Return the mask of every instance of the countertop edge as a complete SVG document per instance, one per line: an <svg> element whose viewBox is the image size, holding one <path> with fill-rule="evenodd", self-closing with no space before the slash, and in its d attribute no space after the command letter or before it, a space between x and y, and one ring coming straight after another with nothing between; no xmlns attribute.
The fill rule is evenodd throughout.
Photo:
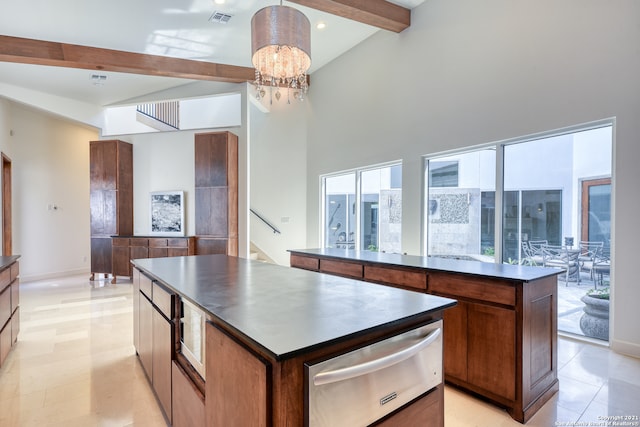
<svg viewBox="0 0 640 427"><path fill-rule="evenodd" d="M306 256L312 256L325 259L346 260L356 261L366 264L380 264L398 267L417 269L421 270L453 273L457 274L479 276L497 279L525 282L529 282L557 275L566 271L560 268L520 266L511 266L507 264L482 263L481 261L471 261L451 259L439 259L442 261L450 264L461 263L476 263L487 264L482 267L495 266L490 268L512 268L537 269L536 274L532 274L532 277L525 277L515 274L503 274L482 272L460 269L453 269L448 266L444 266L414 265L409 263L397 262L390 260L374 260L356 256L348 256L351 254L358 254L362 251L350 250L340 250L344 252L340 254L325 253L326 249L287 249L288 253ZM377 258L384 257L386 255L403 258L416 259L421 259L428 262L433 257L426 257L411 255L376 253Z"/></svg>

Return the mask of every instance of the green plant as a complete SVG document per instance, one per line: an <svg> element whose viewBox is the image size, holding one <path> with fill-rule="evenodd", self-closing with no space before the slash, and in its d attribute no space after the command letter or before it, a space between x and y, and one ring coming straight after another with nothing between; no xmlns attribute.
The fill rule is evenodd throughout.
<svg viewBox="0 0 640 427"><path fill-rule="evenodd" d="M379 251L378 250L378 249L376 245L370 244L369 246L368 244L367 250L375 252Z"/></svg>
<svg viewBox="0 0 640 427"><path fill-rule="evenodd" d="M610 287L602 287L604 288L596 289L589 289L586 294L591 297L599 299L609 300L610 296Z"/></svg>
<svg viewBox="0 0 640 427"><path fill-rule="evenodd" d="M506 264L515 265L519 264L518 260L517 259L513 259L509 257L507 261L503 262Z"/></svg>
<svg viewBox="0 0 640 427"><path fill-rule="evenodd" d="M492 247L488 247L484 249L483 254L483 255L490 256L494 256L495 254L495 249Z"/></svg>

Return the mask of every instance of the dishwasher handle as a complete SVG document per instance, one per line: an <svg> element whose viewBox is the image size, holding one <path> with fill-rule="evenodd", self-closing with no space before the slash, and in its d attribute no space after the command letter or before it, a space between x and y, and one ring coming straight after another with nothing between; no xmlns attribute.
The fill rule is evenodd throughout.
<svg viewBox="0 0 640 427"><path fill-rule="evenodd" d="M364 375L387 368L403 361L413 356L428 346L436 340L441 333L441 328L437 328L419 342L401 350L374 360L351 366L330 371L322 372L315 375L313 379L314 385L318 386L337 382Z"/></svg>

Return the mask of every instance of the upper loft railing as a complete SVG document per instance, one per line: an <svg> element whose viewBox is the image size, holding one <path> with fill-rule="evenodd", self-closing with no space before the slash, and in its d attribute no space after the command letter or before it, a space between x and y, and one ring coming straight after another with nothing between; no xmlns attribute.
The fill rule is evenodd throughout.
<svg viewBox="0 0 640 427"><path fill-rule="evenodd" d="M276 234L281 234L280 230L271 223L266 219L251 208L250 207L250 212L252 213L264 223L269 227L271 228L275 235Z"/></svg>
<svg viewBox="0 0 640 427"><path fill-rule="evenodd" d="M168 101L164 102L141 104L137 105L136 111L143 117L138 116L139 121L143 122L146 124L159 130L179 130L179 101Z"/></svg>

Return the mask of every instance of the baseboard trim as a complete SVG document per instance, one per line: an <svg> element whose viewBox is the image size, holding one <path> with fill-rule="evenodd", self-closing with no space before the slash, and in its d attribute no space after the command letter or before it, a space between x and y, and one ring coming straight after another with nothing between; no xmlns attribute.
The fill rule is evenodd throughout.
<svg viewBox="0 0 640 427"><path fill-rule="evenodd" d="M636 358L640 358L640 345L635 343L628 342L619 340L612 340L610 343L610 347L613 351Z"/></svg>
<svg viewBox="0 0 640 427"><path fill-rule="evenodd" d="M86 274L88 280L90 275L90 270L86 268L78 269L57 272L52 272L41 274L28 275L20 274L20 279L21 283L46 280L56 279L62 277L72 276Z"/></svg>

